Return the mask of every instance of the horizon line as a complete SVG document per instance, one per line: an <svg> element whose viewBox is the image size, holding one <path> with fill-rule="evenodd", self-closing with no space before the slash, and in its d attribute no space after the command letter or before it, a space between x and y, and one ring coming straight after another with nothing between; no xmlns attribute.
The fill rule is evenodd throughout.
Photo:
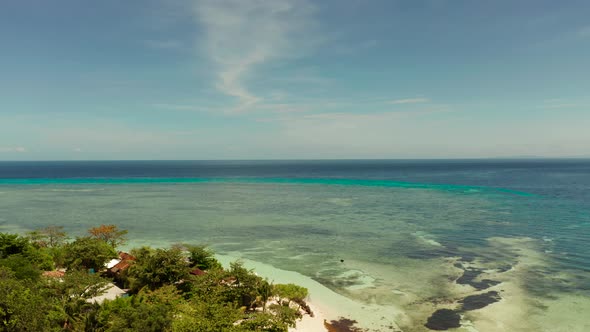
<svg viewBox="0 0 590 332"><path fill-rule="evenodd" d="M590 160L590 156L570 156L558 157L536 156L527 157L525 156L517 156L511 157L441 157L440 158L432 157L400 158L305 158L301 159L295 158L243 159L46 159L32 160L30 159L0 160L0 162L134 162L156 162L160 161L165 162L187 162L191 161L204 162L219 162L224 161L231 162L242 161L240 162L267 161L454 161L477 160Z"/></svg>

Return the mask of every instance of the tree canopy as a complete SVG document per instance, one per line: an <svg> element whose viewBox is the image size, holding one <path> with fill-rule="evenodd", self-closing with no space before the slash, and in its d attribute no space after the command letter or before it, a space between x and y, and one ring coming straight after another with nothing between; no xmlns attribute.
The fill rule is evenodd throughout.
<svg viewBox="0 0 590 332"><path fill-rule="evenodd" d="M162 249L160 248L154 250L147 248L134 251L136 259L134 263L129 269L127 273L131 286L134 291L138 291L144 287L154 290L168 284L173 284L189 277L189 267L182 252L179 248Z"/></svg>
<svg viewBox="0 0 590 332"><path fill-rule="evenodd" d="M58 247L64 244L67 239L67 235L65 231L63 226L59 226L51 225L38 230L35 230L28 233L28 236L32 243L40 247L44 247L53 248Z"/></svg>
<svg viewBox="0 0 590 332"><path fill-rule="evenodd" d="M103 241L115 248L126 243L127 239L126 237L128 232L127 230L121 230L115 225L104 225L104 224L97 227L89 228L88 232L92 237Z"/></svg>
<svg viewBox="0 0 590 332"><path fill-rule="evenodd" d="M214 256L213 252L201 245L187 245L159 248L142 247L131 251L135 258L122 276L123 281L131 285L131 291L128 296L96 303L94 298L104 292L109 283L122 281L111 279L104 265L110 259L116 257L115 245L120 245L122 237L101 236L105 234L127 234L115 228L102 225L89 230L92 235L69 240L62 228L55 226L32 232L26 237L14 234L0 233L0 331L161 331L181 332L188 331L226 331L230 332L263 331L286 332L301 315L300 310L286 303L304 298L308 290L294 285L272 285L239 262L231 263L229 269L224 269ZM41 275L41 271L51 271L56 267L67 268L51 277ZM275 294L285 301L268 305L270 298ZM196 268L207 272L194 276L189 273Z"/></svg>
<svg viewBox="0 0 590 332"><path fill-rule="evenodd" d="M79 237L73 242L66 244L64 262L65 266L69 269L91 269L98 271L104 267L105 263L112 259L117 257L117 254L113 247L107 243L99 239L88 237Z"/></svg>
<svg viewBox="0 0 590 332"><path fill-rule="evenodd" d="M207 270L215 268L221 268L221 264L215 259L213 252L203 245L195 245L185 244L184 246L188 252L189 256L189 260L191 267L195 267L203 270Z"/></svg>

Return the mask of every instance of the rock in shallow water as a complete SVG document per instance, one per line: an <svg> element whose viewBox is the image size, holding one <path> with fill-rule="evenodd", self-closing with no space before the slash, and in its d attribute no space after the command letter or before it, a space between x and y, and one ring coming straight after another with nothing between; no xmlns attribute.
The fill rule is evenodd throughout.
<svg viewBox="0 0 590 332"><path fill-rule="evenodd" d="M456 284L469 285L473 287L478 290L483 290L496 285L500 284L501 282L493 280L488 279L484 279L480 281L474 280L484 272L480 269L466 269L461 277L456 280Z"/></svg>
<svg viewBox="0 0 590 332"><path fill-rule="evenodd" d="M463 299L459 301L462 305L461 309L464 311L474 310L483 308L492 303L498 302L501 298L498 292L494 291L491 291L486 293L468 296Z"/></svg>
<svg viewBox="0 0 590 332"><path fill-rule="evenodd" d="M457 311L449 309L440 309L435 312L429 317L425 326L432 330L447 330L450 328L456 328L460 327L460 315Z"/></svg>

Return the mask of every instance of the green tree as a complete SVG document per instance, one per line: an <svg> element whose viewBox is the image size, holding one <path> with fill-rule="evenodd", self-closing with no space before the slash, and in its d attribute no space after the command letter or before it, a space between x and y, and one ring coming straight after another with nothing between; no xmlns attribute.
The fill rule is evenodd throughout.
<svg viewBox="0 0 590 332"><path fill-rule="evenodd" d="M16 255L11 255L6 258L0 260L0 267L4 267L9 269L13 272L16 279L22 280L37 281L41 275L41 271L34 265L32 264L30 260L21 254L14 254Z"/></svg>
<svg viewBox="0 0 590 332"><path fill-rule="evenodd" d="M112 246L101 240L89 237L79 237L73 242L66 245L64 255L64 265L69 269L93 269L96 271L100 271L109 260L117 257L117 254Z"/></svg>
<svg viewBox="0 0 590 332"><path fill-rule="evenodd" d="M142 248L132 252L137 257L134 263L127 271L127 275L132 289L135 293L144 287L154 290L165 285L173 284L189 277L189 269L182 251L178 248L152 250L148 248Z"/></svg>
<svg viewBox="0 0 590 332"><path fill-rule="evenodd" d="M64 266L64 259L65 249L64 247L68 238L63 226L58 226L53 225L29 232L27 236L31 243L42 253L53 261L50 267L43 268L49 271L54 266Z"/></svg>
<svg viewBox="0 0 590 332"><path fill-rule="evenodd" d="M7 258L12 255L21 255L27 259L31 264L41 269L53 269L53 262L51 256L46 252L33 246L30 242L28 238L13 234L0 233L0 259Z"/></svg>
<svg viewBox="0 0 590 332"><path fill-rule="evenodd" d="M55 299L56 304L52 314L53 320L58 321L59 325L71 330L81 330L93 309L96 309L96 305L89 300L102 294L106 288L108 281L102 278L97 274L91 274L86 271L74 270L68 270L63 278L47 280L45 288L47 298L51 298Z"/></svg>
<svg viewBox="0 0 590 332"><path fill-rule="evenodd" d="M299 303L303 301L308 295L308 291L307 288L303 287L290 283L288 284L277 284L273 286L273 290L274 294L278 296L281 299L287 300L290 305L291 300L292 301Z"/></svg>
<svg viewBox="0 0 590 332"><path fill-rule="evenodd" d="M202 270L207 270L215 268L217 269L221 268L221 264L214 258L214 253L205 246L201 245L191 245L185 244L184 246L189 254L189 261L192 267L196 267Z"/></svg>
<svg viewBox="0 0 590 332"><path fill-rule="evenodd" d="M91 323L86 330L99 331L166 331L170 329L174 315L175 309L183 300L174 286L165 286L154 291L142 290L136 295L129 297L118 298L113 301L105 301L97 313L90 318Z"/></svg>
<svg viewBox="0 0 590 332"><path fill-rule="evenodd" d="M235 302L249 309L259 305L264 305L271 294L269 291L270 286L268 281L258 276L251 270L244 267L240 261L231 263L230 264L230 268L226 273L226 279L233 280L232 287L227 288L227 293L229 296L228 300Z"/></svg>
<svg viewBox="0 0 590 332"><path fill-rule="evenodd" d="M194 300L189 303L182 304L177 307L177 314L172 325L172 331L177 332L187 332L198 331L202 332L235 331L239 330L233 325L243 317L243 312L234 305L236 304L220 302L213 299L201 299Z"/></svg>
<svg viewBox="0 0 590 332"><path fill-rule="evenodd" d="M284 331L287 331L289 327L295 327L297 319L301 318L301 315L298 309L290 307L289 305L274 304L270 306L270 310L272 314L274 325L275 327Z"/></svg>
<svg viewBox="0 0 590 332"><path fill-rule="evenodd" d="M5 258L11 255L18 254L22 254L30 250L30 244L27 238L22 237L16 234L0 233L0 258Z"/></svg>
<svg viewBox="0 0 590 332"><path fill-rule="evenodd" d="M273 304L270 308L269 312L261 313L254 313L250 315L237 326L239 331L257 331L280 332L287 332L289 327L295 327L296 321L299 317L297 310L286 306Z"/></svg>
<svg viewBox="0 0 590 332"><path fill-rule="evenodd" d="M51 299L47 299L41 295L37 288L37 284L26 281L17 280L12 271L7 270L6 268L0 267L0 331L46 331L50 325L47 314L51 305Z"/></svg>

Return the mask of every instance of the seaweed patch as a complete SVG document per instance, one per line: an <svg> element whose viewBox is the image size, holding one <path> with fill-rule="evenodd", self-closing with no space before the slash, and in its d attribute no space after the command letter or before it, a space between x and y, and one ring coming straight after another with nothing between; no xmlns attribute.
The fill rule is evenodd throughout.
<svg viewBox="0 0 590 332"><path fill-rule="evenodd" d="M432 330L447 330L451 328L457 328L461 326L460 322L461 318L459 312L454 310L448 309L439 309L432 314L428 319L425 325L428 328Z"/></svg>
<svg viewBox="0 0 590 332"><path fill-rule="evenodd" d="M485 307L488 305L499 301L501 298L498 292L494 291L490 291L486 293L468 296L458 302L462 304L461 311L468 311L480 309Z"/></svg>
<svg viewBox="0 0 590 332"><path fill-rule="evenodd" d="M474 280L484 272L479 269L474 269L465 269L463 275L456 280L456 284L464 284L469 285L473 287L478 290L483 290L501 283L500 281L493 280L489 279L485 279L478 281Z"/></svg>

